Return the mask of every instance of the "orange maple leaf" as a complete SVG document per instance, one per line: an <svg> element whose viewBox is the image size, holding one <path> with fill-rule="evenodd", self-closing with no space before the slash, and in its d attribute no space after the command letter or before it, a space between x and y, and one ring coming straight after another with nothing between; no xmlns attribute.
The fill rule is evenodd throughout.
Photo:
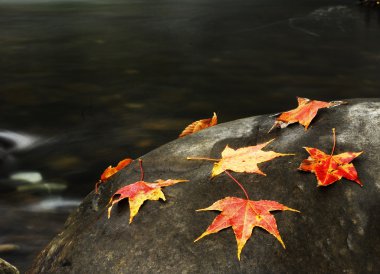
<svg viewBox="0 0 380 274"><path fill-rule="evenodd" d="M325 186L330 185L343 178L350 180L355 182L361 186L364 186L359 179L357 172L353 164L350 162L364 152L345 152L337 155L333 155L335 148L336 140L335 133L335 129L333 129L333 148L331 154L329 155L320 150L316 148L309 147L305 147L306 151L311 155L307 159L303 160L299 168L299 170L311 172L315 174L318 182L318 186Z"/></svg>
<svg viewBox="0 0 380 274"><path fill-rule="evenodd" d="M298 107L292 110L285 112L281 113L279 117L277 117L275 122L271 129L267 132L269 133L273 128L278 127L285 128L290 124L298 122L304 126L306 131L308 129L309 125L313 119L316 115L319 109L324 108L328 108L336 106L347 103L343 101L336 101L326 102L322 101L312 100L305 98L297 97L298 103Z"/></svg>
<svg viewBox="0 0 380 274"><path fill-rule="evenodd" d="M217 124L217 116L215 112L214 112L212 118L204 119L199 120L192 123L185 128L179 136L179 137L183 137L199 131L209 127L211 127Z"/></svg>
<svg viewBox="0 0 380 274"><path fill-rule="evenodd" d="M133 160L134 159L126 158L125 158L118 163L116 167L112 167L111 165L105 169L103 173L101 174L100 179L96 184L95 187L95 193L98 193L98 189L99 185L103 183L116 173L122 169L130 164Z"/></svg>
<svg viewBox="0 0 380 274"><path fill-rule="evenodd" d="M219 232L221 230L230 227L233 229L237 243L237 254L239 261L241 252L247 241L252 235L253 228L257 226L263 228L275 237L285 249L285 245L277 228L277 224L275 218L269 211L282 210L286 210L298 212L300 211L285 206L275 201L265 200L255 201L234 197L226 197L226 198L219 200L207 208L196 210L198 211L217 210L221 212L214 220L204 233L195 240L196 241L210 234Z"/></svg>
<svg viewBox="0 0 380 274"><path fill-rule="evenodd" d="M279 153L272 151L265 151L261 150L275 139L273 139L265 143L254 146L243 147L235 150L231 148L227 145L221 154L223 159L215 159L199 157L187 157L188 160L204 160L215 161L214 166L212 170L212 177L216 176L224 171L229 170L237 172L257 173L266 176L266 174L261 171L257 165L257 164L271 160L277 157L287 156L295 154L285 154Z"/></svg>
<svg viewBox="0 0 380 274"><path fill-rule="evenodd" d="M134 217L138 212L142 204L147 200L157 200L161 199L164 201L166 200L165 196L161 188L164 187L173 185L182 182L186 182L189 180L174 180L170 179L166 180L157 179L156 183L152 183L144 182L143 179L144 175L142 167L142 160L139 160L140 164L141 172L141 180L134 183L123 187L116 191L111 198L109 203L110 205L108 208L108 218L110 218L112 207L119 202L125 198L129 198L130 216L129 223L131 223Z"/></svg>

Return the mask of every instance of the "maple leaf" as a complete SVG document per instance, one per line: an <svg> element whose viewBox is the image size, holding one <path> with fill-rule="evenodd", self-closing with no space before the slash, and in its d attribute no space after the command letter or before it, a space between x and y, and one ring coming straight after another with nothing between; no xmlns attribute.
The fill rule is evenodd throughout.
<svg viewBox="0 0 380 274"><path fill-rule="evenodd" d="M143 181L144 175L142 164L142 160L139 160L140 167L141 171L141 180L134 183L123 187L117 190L113 195L110 200L108 210L108 219L111 215L112 207L119 202L124 199L129 198L130 214L129 224L133 221L134 216L136 216L139 210L143 203L147 200L157 200L162 199L164 202L166 199L164 194L162 191L162 187L170 186L182 182L186 182L189 180L171 180L173 179L163 180L159 179L154 183L150 183Z"/></svg>
<svg viewBox="0 0 380 274"><path fill-rule="evenodd" d="M130 164L133 160L134 159L126 158L125 158L118 163L116 167L112 167L111 165L105 169L103 173L101 174L100 179L96 184L95 187L95 193L98 193L98 189L100 184L104 183L106 181L112 176L119 171Z"/></svg>
<svg viewBox="0 0 380 274"><path fill-rule="evenodd" d="M345 152L337 155L333 155L335 148L336 140L335 133L335 129L333 129L333 148L331 154L329 155L320 150L316 148L308 147L304 147L309 154L310 155L307 159L303 160L299 168L299 170L315 173L318 182L318 186L326 186L330 185L343 178L350 180L355 182L361 186L364 186L359 179L357 172L353 164L349 163L364 152Z"/></svg>
<svg viewBox="0 0 380 274"><path fill-rule="evenodd" d="M131 223L134 217L138 212L142 204L147 200L157 200L161 199L164 201L166 200L165 196L161 188L179 183L189 181L187 180L173 180L169 179L167 180L157 180L156 183L148 183L143 181L139 181L121 188L113 195L109 203L110 205L108 209L108 218L110 218L111 212L113 205L117 203L126 198L129 198L130 216L129 223Z"/></svg>
<svg viewBox="0 0 380 274"><path fill-rule="evenodd" d="M183 137L199 131L209 127L211 127L217 124L217 116L215 112L214 112L212 118L204 119L199 120L192 123L185 128L179 136L179 137Z"/></svg>
<svg viewBox="0 0 380 274"><path fill-rule="evenodd" d="M229 170L237 172L257 173L266 176L266 174L261 171L257 165L257 164L271 160L277 157L287 156L295 154L285 154L279 153L272 151L263 151L262 149L274 140L273 139L265 143L254 146L243 147L235 150L231 148L227 145L221 154L223 159L214 159L198 157L187 157L188 160L207 160L216 162L212 170L212 177L216 176L224 171Z"/></svg>
<svg viewBox="0 0 380 274"><path fill-rule="evenodd" d="M326 102L322 101L312 100L305 98L297 97L298 103L298 107L292 110L285 112L281 113L279 117L277 117L275 122L271 129L267 132L269 133L273 128L278 127L285 128L290 124L298 122L305 127L305 130L307 130L311 122L316 115L319 109L324 108L328 108L336 106L347 103L343 101L336 101Z"/></svg>
<svg viewBox="0 0 380 274"><path fill-rule="evenodd" d="M237 243L237 254L239 261L241 252L247 241L252 235L253 228L257 226L263 228L275 237L285 249L285 245L277 228L276 218L269 212L277 210L286 210L298 212L300 211L285 206L275 201L265 200L255 201L234 197L226 197L226 198L219 200L207 208L196 210L200 211L216 210L221 212L214 220L204 233L195 240L195 242L210 234L219 232L221 230L230 227L233 229Z"/></svg>

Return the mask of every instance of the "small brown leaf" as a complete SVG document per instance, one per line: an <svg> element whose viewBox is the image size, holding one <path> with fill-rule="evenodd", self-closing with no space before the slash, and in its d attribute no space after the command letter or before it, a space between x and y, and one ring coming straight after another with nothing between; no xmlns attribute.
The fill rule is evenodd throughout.
<svg viewBox="0 0 380 274"><path fill-rule="evenodd" d="M185 128L179 136L179 137L183 137L199 131L209 127L211 127L217 124L217 116L215 112L214 112L212 118L204 119L199 120L192 123Z"/></svg>
<svg viewBox="0 0 380 274"><path fill-rule="evenodd" d="M134 159L127 158L122 160L117 164L116 168L111 166L107 167L101 175L100 178L100 180L96 183L95 188L95 193L99 193L98 192L99 185L105 183L109 178L122 169L130 164L133 160Z"/></svg>

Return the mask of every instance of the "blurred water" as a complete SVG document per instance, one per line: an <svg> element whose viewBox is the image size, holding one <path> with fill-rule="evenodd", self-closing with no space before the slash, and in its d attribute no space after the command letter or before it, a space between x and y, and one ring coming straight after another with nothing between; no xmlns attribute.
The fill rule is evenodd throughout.
<svg viewBox="0 0 380 274"><path fill-rule="evenodd" d="M216 111L221 122L243 117L286 110L295 106L295 95L326 100L359 97L379 97L380 31L379 10L359 7L353 1L295 0L291 1L235 0L98 1L0 0L0 181L0 208L2 215L0 226L0 256L24 270L30 265L32 259L54 235L60 231L69 212L93 187L103 169L127 156L135 158L177 137L182 128L193 120L210 116ZM8 179L11 174L26 171L38 172L43 179L36 183Z"/></svg>

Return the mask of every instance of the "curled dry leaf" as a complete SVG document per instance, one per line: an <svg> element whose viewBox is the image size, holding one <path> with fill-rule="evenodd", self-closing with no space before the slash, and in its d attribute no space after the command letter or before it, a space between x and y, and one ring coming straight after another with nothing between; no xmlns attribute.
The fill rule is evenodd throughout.
<svg viewBox="0 0 380 274"><path fill-rule="evenodd" d="M122 169L130 164L133 160L134 159L126 158L125 158L118 163L116 167L112 167L112 166L107 167L101 175L100 178L100 180L96 183L95 188L95 193L98 193L98 189L99 185L103 183L109 179L109 178Z"/></svg>
<svg viewBox="0 0 380 274"><path fill-rule="evenodd" d="M298 103L298 107L292 110L285 112L281 113L279 117L277 117L275 123L269 131L270 132L273 128L278 127L285 128L290 124L298 122L304 126L306 131L308 129L309 125L313 119L316 115L319 109L324 108L328 108L336 106L347 103L343 101L336 101L326 102L322 101L312 100L305 98L297 97Z"/></svg>
<svg viewBox="0 0 380 274"><path fill-rule="evenodd" d="M212 118L204 119L199 120L192 123L185 128L179 136L179 137L183 137L199 131L209 127L211 127L217 124L217 116L215 112L214 112Z"/></svg>
<svg viewBox="0 0 380 274"><path fill-rule="evenodd" d="M221 230L230 227L233 229L237 243L237 254L239 261L241 252L247 241L252 235L253 228L257 226L263 228L275 237L285 249L285 245L277 228L277 224L275 218L269 211L283 210L281 211L288 210L298 212L297 210L287 207L275 201L264 200L256 201L234 197L226 197L226 198L219 200L209 207L197 211L217 210L221 212L214 220L204 233L195 240L196 241L210 234L219 232Z"/></svg>
<svg viewBox="0 0 380 274"><path fill-rule="evenodd" d="M331 154L329 155L320 150L316 148L309 147L305 147L306 151L311 155L307 159L303 160L299 168L299 170L315 173L318 182L318 186L326 186L330 185L343 178L350 180L355 182L361 186L364 186L359 179L357 172L353 164L350 162L360 155L363 152L345 152L337 155L333 155L335 148L336 140L335 133L335 129L333 129L333 148Z"/></svg>
<svg viewBox="0 0 380 274"><path fill-rule="evenodd" d="M129 198L130 216L129 223L131 223L134 217L138 212L142 204L147 200L157 200L162 199L164 202L166 199L164 194L162 191L162 187L170 186L182 182L186 182L189 180L173 180L170 179L166 180L157 180L156 183L148 183L143 181L139 181L129 185L123 187L116 191L111 198L109 203L110 205L108 209L108 218L110 218L112 207L119 202L125 198Z"/></svg>
<svg viewBox="0 0 380 274"><path fill-rule="evenodd" d="M262 172L259 168L257 164L271 160L277 157L287 156L295 154L287 154L279 153L272 151L263 151L262 149L274 140L273 139L265 143L254 146L243 147L235 150L228 146L223 150L222 155L222 159L214 159L198 157L188 157L187 160L204 160L215 161L214 166L212 170L212 177L216 176L224 171L229 170L236 172L240 172L255 173L260 174L265 176L266 174Z"/></svg>

